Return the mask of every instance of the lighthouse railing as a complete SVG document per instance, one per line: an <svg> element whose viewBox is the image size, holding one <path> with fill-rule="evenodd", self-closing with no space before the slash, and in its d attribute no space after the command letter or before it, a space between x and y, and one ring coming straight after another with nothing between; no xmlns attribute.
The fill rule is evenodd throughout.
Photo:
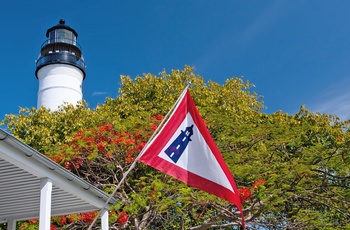
<svg viewBox="0 0 350 230"><path fill-rule="evenodd" d="M83 58L80 58L73 54L68 52L60 51L62 52L56 52L50 53L44 56L40 56L36 61L36 66L37 70L42 66L48 65L49 64L60 63L73 65L79 68L85 72L86 66L85 62Z"/></svg>

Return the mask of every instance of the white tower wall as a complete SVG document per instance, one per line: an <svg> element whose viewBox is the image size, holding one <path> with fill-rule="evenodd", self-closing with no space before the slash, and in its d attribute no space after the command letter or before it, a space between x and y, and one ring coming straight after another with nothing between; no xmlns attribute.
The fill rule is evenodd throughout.
<svg viewBox="0 0 350 230"><path fill-rule="evenodd" d="M43 106L53 111L57 110L60 106L64 105L65 102L69 104L75 105L83 99L82 90L82 82L84 78L83 72L78 68L74 66L67 64L51 64L41 67L37 73L37 77L39 81L38 97L37 104L38 109Z"/></svg>

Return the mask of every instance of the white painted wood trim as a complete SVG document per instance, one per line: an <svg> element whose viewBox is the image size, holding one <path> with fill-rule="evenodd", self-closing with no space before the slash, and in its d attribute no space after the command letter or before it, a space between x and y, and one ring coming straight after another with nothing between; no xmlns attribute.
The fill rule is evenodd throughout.
<svg viewBox="0 0 350 230"><path fill-rule="evenodd" d="M101 213L101 230L108 230L109 228L109 222L108 224L109 219L109 215L108 210L104 209Z"/></svg>
<svg viewBox="0 0 350 230"><path fill-rule="evenodd" d="M40 206L39 225L39 230L50 230L51 210L51 205L52 185L52 181L48 178L43 178L42 180L41 178L40 193Z"/></svg>
<svg viewBox="0 0 350 230"><path fill-rule="evenodd" d="M7 230L16 230L16 220L8 220L7 225Z"/></svg>

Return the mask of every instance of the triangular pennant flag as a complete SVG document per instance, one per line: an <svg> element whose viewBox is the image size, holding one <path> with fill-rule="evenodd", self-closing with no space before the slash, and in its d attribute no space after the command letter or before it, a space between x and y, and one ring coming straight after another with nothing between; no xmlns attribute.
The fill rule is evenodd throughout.
<svg viewBox="0 0 350 230"><path fill-rule="evenodd" d="M173 177L187 184L222 198L234 204L241 213L242 219L242 225L244 228L244 221L239 194L236 187L234 179L213 140L200 115L188 90L186 88L172 114L159 132L149 144L145 148L139 160L144 163Z"/></svg>

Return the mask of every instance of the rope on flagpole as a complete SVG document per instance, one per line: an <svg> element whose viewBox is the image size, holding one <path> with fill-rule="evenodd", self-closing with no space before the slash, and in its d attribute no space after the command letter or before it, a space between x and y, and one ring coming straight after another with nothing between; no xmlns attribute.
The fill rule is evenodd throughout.
<svg viewBox="0 0 350 230"><path fill-rule="evenodd" d="M117 191L121 185L123 183L130 172L136 165L136 164L144 152L145 150L163 125L180 100L187 91L187 90L191 84L191 82L189 82L181 94L163 119L155 131L149 139L142 150L141 151L130 166L128 170L124 173L122 178L117 185L114 190L98 213L89 227L88 230L91 230L93 226L96 222L101 213L112 199Z"/></svg>

